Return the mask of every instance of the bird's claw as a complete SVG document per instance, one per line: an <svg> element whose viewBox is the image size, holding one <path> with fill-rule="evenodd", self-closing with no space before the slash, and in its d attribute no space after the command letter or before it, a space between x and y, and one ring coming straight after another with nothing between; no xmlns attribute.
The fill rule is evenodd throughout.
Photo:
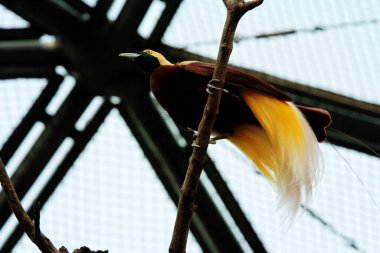
<svg viewBox="0 0 380 253"><path fill-rule="evenodd" d="M231 136L231 134L229 133L222 133L224 134L219 134L215 136L210 138L209 143L210 144L216 144L217 139L218 140L225 139Z"/></svg>
<svg viewBox="0 0 380 253"><path fill-rule="evenodd" d="M210 138L209 140L209 144L216 144L216 141L219 140L227 138L232 135L230 133L226 133L224 134L220 134L216 136ZM201 148L199 147L202 147L198 144L196 144L196 140L194 138L194 140L191 145L193 147ZM195 136L199 134L195 131L196 133L195 132L194 136L197 137Z"/></svg>
<svg viewBox="0 0 380 253"><path fill-rule="evenodd" d="M198 144L197 145L196 140L199 134L198 131L194 130L193 131L193 141L191 145L191 147L201 148L201 145Z"/></svg>
<svg viewBox="0 0 380 253"><path fill-rule="evenodd" d="M201 146L200 145L195 143L195 142L196 141L192 142L191 147L201 148Z"/></svg>
<svg viewBox="0 0 380 253"><path fill-rule="evenodd" d="M231 136L231 133L218 133L218 134L214 136L209 139L209 144L216 144L217 139L218 140L225 139ZM198 131L196 131L190 128L185 129L188 131L190 131L190 129L193 133L193 141L191 145L191 147L194 147L201 148L201 145L197 144L196 142L196 138L197 138L199 134Z"/></svg>
<svg viewBox="0 0 380 253"><path fill-rule="evenodd" d="M184 129L187 133L191 134L190 133L194 135L192 136L194 140L195 140L195 139L198 135L198 131L195 130L189 127L187 127Z"/></svg>
<svg viewBox="0 0 380 253"><path fill-rule="evenodd" d="M201 148L201 146L194 141L193 141L191 145L191 147ZM209 143L210 144L216 144L216 140L212 138L210 138Z"/></svg>
<svg viewBox="0 0 380 253"><path fill-rule="evenodd" d="M206 92L212 95L213 94L215 94L210 90L213 89L218 90L222 90L224 92L228 93L230 92L226 89L220 88L213 85L213 83L216 83L221 81L218 79L211 79L209 83L207 85Z"/></svg>

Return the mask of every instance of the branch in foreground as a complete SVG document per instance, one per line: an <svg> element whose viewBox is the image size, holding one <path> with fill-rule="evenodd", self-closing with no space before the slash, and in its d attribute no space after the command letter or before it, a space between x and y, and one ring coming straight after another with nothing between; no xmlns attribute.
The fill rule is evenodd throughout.
<svg viewBox="0 0 380 253"><path fill-rule="evenodd" d="M39 248L41 252L46 253L68 253L68 250L64 247L62 247L58 250L45 235L41 232L40 227L40 205L37 201L33 206L34 214L34 224L33 222L22 206L13 184L6 172L4 165L0 157L0 181L4 191L7 197L8 202L12 210L19 222L22 228L27 235L34 244ZM108 253L108 251L92 251L86 247L82 247L79 249L74 250L74 253Z"/></svg>
<svg viewBox="0 0 380 253"><path fill-rule="evenodd" d="M37 240L35 232L36 229L33 222L22 206L20 201L18 197L13 184L10 179L5 170L4 165L0 157L0 178L1 184L6 195L10 206L12 210L19 222L21 226L25 232L34 244L44 253L59 253L59 250L52 244L48 238L41 233Z"/></svg>
<svg viewBox="0 0 380 253"><path fill-rule="evenodd" d="M261 4L264 0L256 0L248 2L244 2L244 0L223 0L227 10L227 15L221 40L218 55L216 66L213 75L214 92L210 92L203 114L201 121L198 127L198 133L190 160L186 175L181 189L181 193L179 201L177 215L171 242L169 249L169 253L182 253L186 252L186 245L192 217L196 209L195 200L196 193L201 173L206 161L206 153L210 138L211 133L216 119L219 112L219 106L221 99L224 82L226 74L226 69L230 55L232 51L235 31L241 17L248 11Z"/></svg>

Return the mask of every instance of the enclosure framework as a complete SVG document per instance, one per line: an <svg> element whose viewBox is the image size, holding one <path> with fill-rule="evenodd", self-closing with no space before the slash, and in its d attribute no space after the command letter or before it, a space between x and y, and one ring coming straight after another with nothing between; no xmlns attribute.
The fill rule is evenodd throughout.
<svg viewBox="0 0 380 253"><path fill-rule="evenodd" d="M166 0L163 12L149 38L145 39L139 36L137 30L153 0L127 0L115 22L110 22L106 16L113 0L98 0L95 7L91 7L78 0L54 1L0 0L1 4L30 22L30 28L14 29L0 29L0 79L27 78L47 78L48 84L1 149L0 155L5 164L10 160L36 122L44 122L45 128L16 170L12 179L21 198L23 198L41 173L66 137L72 137L74 144L51 177L36 198L44 205L57 187L111 110L117 108L138 142L174 203L178 201L179 189L184 176L190 150L179 145L166 124L149 95L148 78L134 65L116 56L121 52L130 52L139 51L144 48L153 48L161 51L174 61L191 60L211 61L196 55L163 45L161 39L181 2L177 0ZM375 151L380 152L380 126L374 123L376 118L380 118L380 107L355 100L335 94L246 69L245 71L255 73L290 94L299 103L310 106L322 107L330 111L334 120L333 126L370 145ZM197 201L199 205L191 230L204 252L244 252L206 189L201 185L198 190ZM254 252L267 252L238 203L213 163L209 162L204 169L241 232ZM74 88L54 115L47 114L45 109L55 95L64 78L54 71L60 64L73 73L76 81ZM106 98L85 129L78 131L74 126L94 98L100 95ZM369 152L359 144L333 131L328 132L330 142L360 151ZM24 233L17 227L8 238L0 252L10 252ZM0 230L10 216L11 212L3 192L0 192ZM56 40L55 44L46 44L38 40L42 34L50 34L55 36ZM109 98L116 95L121 98L121 103L114 103ZM182 133L186 139L188 134ZM18 43L6 43L10 41Z"/></svg>

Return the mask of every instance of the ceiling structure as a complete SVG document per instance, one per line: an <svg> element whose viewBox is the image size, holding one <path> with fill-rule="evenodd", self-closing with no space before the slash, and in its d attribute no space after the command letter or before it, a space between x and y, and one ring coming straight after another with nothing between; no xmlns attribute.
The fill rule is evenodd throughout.
<svg viewBox="0 0 380 253"><path fill-rule="evenodd" d="M208 61L212 60L161 43L161 39L180 5L181 0L166 0L164 9L148 38L139 36L138 29L153 0L128 0L122 8L117 18L111 22L107 17L107 13L112 4L113 0L98 0L93 7L79 0L54 1L0 0L1 4L29 22L31 27L21 28L0 29L0 79L29 78L46 78L48 83L24 117L1 148L0 155L6 165L10 160L35 124L40 121L45 125L42 132L13 174L12 179L20 197L23 198L44 169L66 137L72 137L74 144L59 165L57 170L46 183L36 198L44 205L94 135L112 109L116 108L133 134L174 203L177 203L180 186L184 176L191 150L180 145L149 95L148 77L134 64L117 57L120 52L134 52L146 48L158 49L174 61L190 59ZM380 153L380 127L376 121L380 116L380 107L319 89L306 86L252 70L244 69L260 76L290 94L297 102L311 106L323 107L330 111L334 119L333 127L342 131L370 145L376 152ZM200 186L197 200L199 205L191 230L204 252L244 252L213 200L206 187ZM213 163L209 162L204 170L250 248L255 252L268 252L223 178ZM63 66L75 79L75 85L55 114L48 114L45 109L55 95L64 78L56 70L57 66ZM106 98L83 130L76 130L75 125L96 95ZM356 140L347 138L334 130L329 130L330 142L362 152L372 153ZM18 226L5 242L0 252L10 252L24 233ZM11 215L4 192L0 192L0 230ZM39 39L45 34L55 36L53 42L45 42ZM190 142L188 134L182 133L185 139Z"/></svg>

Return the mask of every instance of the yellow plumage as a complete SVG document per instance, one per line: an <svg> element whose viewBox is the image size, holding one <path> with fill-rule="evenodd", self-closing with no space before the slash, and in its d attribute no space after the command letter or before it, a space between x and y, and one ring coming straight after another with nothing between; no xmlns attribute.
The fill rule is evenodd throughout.
<svg viewBox="0 0 380 253"><path fill-rule="evenodd" d="M310 196L319 171L319 153L318 142L311 128L303 115L293 103L285 102L268 95L257 92L251 89L245 89L241 94L242 97L260 123L261 127L251 124L247 124L236 126L233 135L228 139L234 144L244 153L248 156L268 180L273 183L280 195L280 204L287 204L290 209L292 215L299 209L302 200L307 200Z"/></svg>

